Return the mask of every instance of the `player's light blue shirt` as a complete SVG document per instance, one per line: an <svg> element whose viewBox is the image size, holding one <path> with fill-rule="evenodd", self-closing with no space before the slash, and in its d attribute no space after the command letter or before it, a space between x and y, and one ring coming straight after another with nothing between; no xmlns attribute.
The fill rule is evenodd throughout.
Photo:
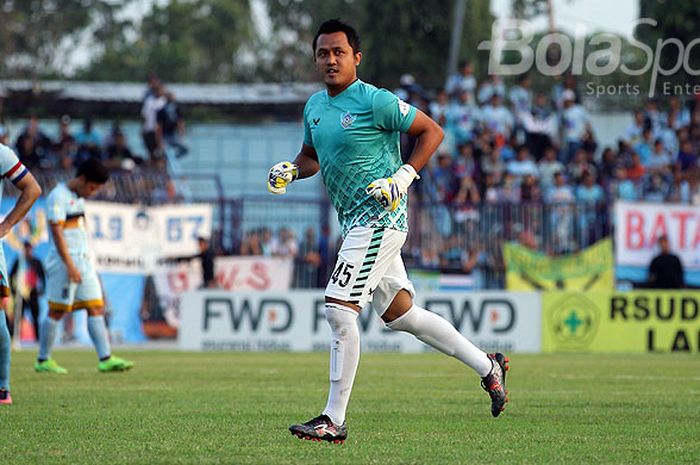
<svg viewBox="0 0 700 465"><path fill-rule="evenodd" d="M29 172L25 166L20 162L17 156L11 148L3 144L0 144L0 201L1 201L4 188L3 184L6 179L17 185L21 179L25 177Z"/></svg>
<svg viewBox="0 0 700 465"><path fill-rule="evenodd" d="M304 111L304 143L314 148L318 156L321 172L330 199L338 214L344 236L354 227L391 228L407 232L407 206L405 195L398 209L389 213L373 198L365 193L366 186L376 179L390 177L402 164L400 152L400 132L406 132L415 119L416 109L385 89L379 89L358 79L342 92L333 98L325 91L316 92L307 102Z"/></svg>
<svg viewBox="0 0 700 465"><path fill-rule="evenodd" d="M60 182L51 191L47 199L47 216L50 223L63 225L63 234L68 250L71 255L83 255L88 253L87 234L84 215L85 210L84 205L84 199L79 196L68 188L66 184ZM58 257L58 252L53 240L49 254L54 257Z"/></svg>
<svg viewBox="0 0 700 465"><path fill-rule="evenodd" d="M17 185L21 179L25 177L29 172L19 160L17 156L11 148L3 144L0 144L0 203L2 200L2 196L4 189L4 183L6 179ZM4 257L4 252L2 247L0 247L0 258ZM2 276L0 276L0 281L2 281ZM3 264L4 267L4 260L2 260ZM4 273L3 270L0 274Z"/></svg>

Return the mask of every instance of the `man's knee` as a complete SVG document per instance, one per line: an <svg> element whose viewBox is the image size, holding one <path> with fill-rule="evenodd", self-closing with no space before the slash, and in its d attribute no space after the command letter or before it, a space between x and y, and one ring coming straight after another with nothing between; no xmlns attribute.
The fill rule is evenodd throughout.
<svg viewBox="0 0 700 465"><path fill-rule="evenodd" d="M413 301L410 291L403 289L398 292L385 312L380 316L385 323L390 323L403 315L410 310L413 305Z"/></svg>
<svg viewBox="0 0 700 465"><path fill-rule="evenodd" d="M88 316L93 317L100 316L104 314L104 307L89 307L91 308L87 308L87 310Z"/></svg>
<svg viewBox="0 0 700 465"><path fill-rule="evenodd" d="M49 310L48 317L54 320L59 321L65 316L67 312L55 310Z"/></svg>

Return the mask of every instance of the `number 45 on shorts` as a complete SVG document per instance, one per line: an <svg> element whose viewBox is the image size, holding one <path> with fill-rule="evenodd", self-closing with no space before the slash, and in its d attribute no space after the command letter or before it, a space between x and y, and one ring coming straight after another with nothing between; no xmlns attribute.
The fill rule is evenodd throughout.
<svg viewBox="0 0 700 465"><path fill-rule="evenodd" d="M354 267L354 265L340 261L336 267L331 277L331 281L335 284L343 288L347 286L351 278L351 271Z"/></svg>

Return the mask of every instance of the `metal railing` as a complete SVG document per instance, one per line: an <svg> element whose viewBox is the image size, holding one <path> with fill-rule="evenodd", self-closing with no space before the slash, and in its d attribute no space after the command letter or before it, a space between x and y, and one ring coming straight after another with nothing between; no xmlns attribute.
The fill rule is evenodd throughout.
<svg viewBox="0 0 700 465"><path fill-rule="evenodd" d="M503 288L505 274L501 245L506 241L520 241L549 254L561 254L575 252L611 234L611 204L566 203L562 204L488 204L484 203L472 208L457 208L432 202L410 202L409 207L409 236L402 252L407 267L464 273L476 270L481 276L481 286L487 288ZM212 243L221 254L261 253L270 254L269 242L277 239L283 229L295 237L299 250L296 260L294 287L323 287L334 265L338 238L329 236L335 214L325 196L291 198L264 196L248 196L235 199L226 197L218 174L193 174L185 176L171 177L162 172L143 171L135 173L115 173L96 199L103 200L154 205L180 202L185 199L178 193L185 183L192 194L191 201L211 203L214 207ZM46 193L58 182L70 179L72 172L53 172L36 175ZM320 263L312 264L306 259L309 252L321 255ZM256 241L266 242L258 248L249 246ZM307 240L313 234L315 245Z"/></svg>

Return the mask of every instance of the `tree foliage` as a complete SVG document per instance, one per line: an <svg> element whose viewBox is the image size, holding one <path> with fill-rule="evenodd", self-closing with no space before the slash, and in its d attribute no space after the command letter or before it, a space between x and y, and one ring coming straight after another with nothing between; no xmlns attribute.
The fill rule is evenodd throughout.
<svg viewBox="0 0 700 465"><path fill-rule="evenodd" d="M239 77L233 58L240 48L250 41L254 31L250 19L250 9L248 0L173 0L163 5L155 4L137 26L116 20L114 15L107 15L106 23L109 27L98 37L104 49L93 62L78 75L84 79L109 80L127 80L142 79L149 72L156 72L168 81L189 82L229 82ZM134 39L130 40L127 32L131 27Z"/></svg>
<svg viewBox="0 0 700 465"><path fill-rule="evenodd" d="M357 29L361 39L364 56L359 72L363 78L381 85L396 85L401 75L407 73L414 75L419 82L429 87L438 87L444 83L452 28L454 1L424 0L419 2L408 0L345 0L334 2L319 0L268 0L267 5L274 31L269 46L277 60L271 64L276 67L281 66L280 73L289 80L310 80L315 78L312 63L311 41L319 24L327 19L340 17ZM492 20L488 0L468 0L460 56L474 61L478 67L485 70L488 56L476 56L477 44L490 37ZM271 65L263 63L262 68Z"/></svg>
<svg viewBox="0 0 700 465"><path fill-rule="evenodd" d="M700 24L700 11L697 0L676 0L672 2L659 0L640 0L640 18L649 18L658 22L657 26L645 25L638 25L637 30L638 37L656 52L658 40L678 39L686 49L693 40L698 39L698 24ZM683 66L678 71L667 77L662 75L657 84L657 89L661 89L664 81L675 84L697 83L697 76L691 76ZM668 70L673 69L678 60L679 52L675 46L669 44L659 55L659 63L662 68ZM690 69L700 70L700 46L695 46L691 51L688 62Z"/></svg>
<svg viewBox="0 0 700 465"><path fill-rule="evenodd" d="M106 2L99 0L26 0L20 1L0 0L0 52L2 56L0 63L0 77L17 79L29 79L41 76L61 75L64 71L65 63L71 53L75 42L91 21L91 11Z"/></svg>

